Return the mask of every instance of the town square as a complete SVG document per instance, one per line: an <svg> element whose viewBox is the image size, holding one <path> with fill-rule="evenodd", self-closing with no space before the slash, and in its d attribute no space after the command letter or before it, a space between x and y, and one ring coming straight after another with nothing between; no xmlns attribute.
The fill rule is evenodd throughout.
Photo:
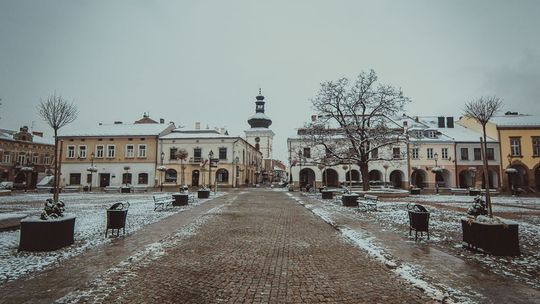
<svg viewBox="0 0 540 304"><path fill-rule="evenodd" d="M5 1L0 3L0 249L0 303L540 303L540 108L536 92L540 82L540 40L537 2L393 1L198 2L178 1L57 1Z"/></svg>

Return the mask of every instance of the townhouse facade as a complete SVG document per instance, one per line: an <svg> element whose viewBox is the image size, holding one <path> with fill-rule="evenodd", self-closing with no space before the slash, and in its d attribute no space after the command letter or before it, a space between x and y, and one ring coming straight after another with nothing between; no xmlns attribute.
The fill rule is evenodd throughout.
<svg viewBox="0 0 540 304"><path fill-rule="evenodd" d="M159 137L172 131L175 127L174 123L164 123L163 119L159 123L146 116L132 124L117 122L113 124L100 124L94 128L63 131L59 136L61 144L60 156L61 160L61 173L60 186L85 186L103 188L111 186L133 185L147 187L155 187L159 181L156 172Z"/></svg>
<svg viewBox="0 0 540 304"><path fill-rule="evenodd" d="M172 186L185 185L193 187L205 186L236 187L260 183L262 176L263 157L261 152L243 138L236 136L231 136L223 129L200 129L200 123L196 123L195 129L177 129L159 138L159 153L160 157L159 164L163 167L161 181L164 186ZM187 152L187 156L184 160L178 157L178 151Z"/></svg>
<svg viewBox="0 0 540 304"><path fill-rule="evenodd" d="M54 165L54 143L52 139L48 140L44 138L42 133L30 131L27 126L23 126L17 131L0 129L0 180L13 183L14 188L19 189L34 189L39 181L43 180L47 175L52 176L52 169Z"/></svg>
<svg viewBox="0 0 540 304"><path fill-rule="evenodd" d="M498 155L501 165L498 173L501 178L501 182L500 187L505 191L509 192L513 191L536 192L540 192L540 116L519 114L515 112L508 112L503 115L493 117L486 126L486 132L489 137L496 138L500 145L500 150ZM481 125L471 119L465 117L459 120L460 124L481 133Z"/></svg>

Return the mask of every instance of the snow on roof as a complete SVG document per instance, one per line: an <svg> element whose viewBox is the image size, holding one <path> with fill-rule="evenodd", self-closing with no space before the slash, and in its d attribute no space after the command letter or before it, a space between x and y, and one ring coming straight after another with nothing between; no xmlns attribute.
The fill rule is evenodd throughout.
<svg viewBox="0 0 540 304"><path fill-rule="evenodd" d="M175 129L170 133L161 137L161 139L178 139L201 138L234 138L238 136L232 136L227 134L223 134L216 130L212 129Z"/></svg>
<svg viewBox="0 0 540 304"><path fill-rule="evenodd" d="M460 125L455 123L453 128L445 127L438 127L438 118L433 116L428 116L424 117L418 117L418 122L415 122L415 127L408 126L410 130L433 130L441 133L437 138L423 137L419 139L413 139L416 141L435 141L468 142L479 142L479 138L483 135L482 134L473 130ZM496 142L494 138L487 137L487 142Z"/></svg>
<svg viewBox="0 0 540 304"><path fill-rule="evenodd" d="M48 145L53 145L55 141L51 138L46 138L35 135L32 136L32 141L19 141L13 138L13 135L17 132L13 131L9 132L11 130L6 130L2 129L1 131L0 129L0 139L9 141L13 141L29 143L41 144Z"/></svg>
<svg viewBox="0 0 540 304"><path fill-rule="evenodd" d="M170 126L170 124L102 124L88 128L76 128L68 129L64 131L60 130L59 135L63 137L84 136L88 137L93 136L136 136L140 135L151 136L156 136L158 135Z"/></svg>
<svg viewBox="0 0 540 304"><path fill-rule="evenodd" d="M516 114L518 115L509 115L497 116L493 117L490 121L500 127L524 127L529 126L540 127L540 116L532 115Z"/></svg>
<svg viewBox="0 0 540 304"><path fill-rule="evenodd" d="M255 113L255 114L251 116L248 120L251 119L265 119L270 120L270 118L266 115L263 113Z"/></svg>

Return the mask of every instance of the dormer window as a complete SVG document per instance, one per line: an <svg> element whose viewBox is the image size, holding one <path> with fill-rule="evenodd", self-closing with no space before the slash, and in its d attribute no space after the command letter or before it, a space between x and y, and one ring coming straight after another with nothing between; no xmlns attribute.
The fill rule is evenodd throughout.
<svg viewBox="0 0 540 304"><path fill-rule="evenodd" d="M426 132L426 137L431 138L437 138L437 131L433 130L429 130L427 131Z"/></svg>

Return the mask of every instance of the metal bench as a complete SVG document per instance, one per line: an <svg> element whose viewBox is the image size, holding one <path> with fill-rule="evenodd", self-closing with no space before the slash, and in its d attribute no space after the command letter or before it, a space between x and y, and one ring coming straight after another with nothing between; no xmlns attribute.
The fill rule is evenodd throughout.
<svg viewBox="0 0 540 304"><path fill-rule="evenodd" d="M170 206L171 206L174 201L175 200L171 197L173 196L166 195L158 196L154 195L153 198L155 206L154 209L155 212L158 208L162 208L160 209L163 210Z"/></svg>
<svg viewBox="0 0 540 304"><path fill-rule="evenodd" d="M377 208L378 196L373 195L365 194L359 205L364 211L377 211Z"/></svg>

